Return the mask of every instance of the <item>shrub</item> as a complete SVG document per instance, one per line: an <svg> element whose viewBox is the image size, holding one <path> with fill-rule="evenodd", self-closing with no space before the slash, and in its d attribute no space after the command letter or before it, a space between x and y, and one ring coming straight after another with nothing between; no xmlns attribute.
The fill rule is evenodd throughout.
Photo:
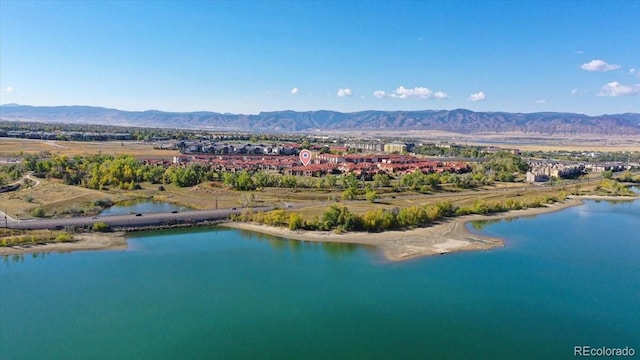
<svg viewBox="0 0 640 360"><path fill-rule="evenodd" d="M92 230L96 232L108 232L110 229L109 225L103 222L95 222L92 226Z"/></svg>
<svg viewBox="0 0 640 360"><path fill-rule="evenodd" d="M41 218L46 216L44 209L42 207L38 207L31 210L30 213L33 217L36 217Z"/></svg>
<svg viewBox="0 0 640 360"><path fill-rule="evenodd" d="M56 236L55 241L60 242L67 242L72 240L72 238L70 234L68 233L61 233Z"/></svg>
<svg viewBox="0 0 640 360"><path fill-rule="evenodd" d="M94 200L92 205L97 206L102 208L106 208L111 206L114 204L112 200L109 198L102 198L104 199Z"/></svg>

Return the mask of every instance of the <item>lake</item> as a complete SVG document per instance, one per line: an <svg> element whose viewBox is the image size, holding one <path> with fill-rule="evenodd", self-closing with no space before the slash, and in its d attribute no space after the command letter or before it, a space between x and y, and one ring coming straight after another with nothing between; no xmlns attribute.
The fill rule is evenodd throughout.
<svg viewBox="0 0 640 360"><path fill-rule="evenodd" d="M143 199L145 200L133 200L120 202L110 207L105 209L98 214L102 216L135 214L139 213L143 214L150 213L166 212L190 210L190 208L165 202Z"/></svg>
<svg viewBox="0 0 640 360"><path fill-rule="evenodd" d="M640 202L588 202L584 205L551 214L475 226L474 231L506 239L506 247L486 251L458 253L400 262L387 262L376 249L361 246L290 241L243 231L215 228L139 233L129 239L129 250L5 257L0 266L0 359L66 359L70 358L167 359L183 358L228 359L272 358L277 359L441 359L545 359L572 358L574 346L634 347L638 356L640 340Z"/></svg>

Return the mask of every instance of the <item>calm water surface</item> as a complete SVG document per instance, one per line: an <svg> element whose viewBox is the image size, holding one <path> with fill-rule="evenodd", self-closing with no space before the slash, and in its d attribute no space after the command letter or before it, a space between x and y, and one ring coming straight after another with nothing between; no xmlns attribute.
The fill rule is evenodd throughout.
<svg viewBox="0 0 640 360"><path fill-rule="evenodd" d="M140 213L150 213L165 212L189 210L190 208L169 203L151 200L134 200L132 201L127 201L121 202L102 211L100 215L104 216L113 215L122 215Z"/></svg>
<svg viewBox="0 0 640 360"><path fill-rule="evenodd" d="M442 359L552 359L573 358L573 345L621 347L630 346L640 350L640 202L613 203L592 202L557 213L481 226L483 233L507 239L506 247L489 251L453 254L398 263L387 262L372 248L349 245L302 243L228 229L198 229L140 234L130 240L130 250L57 254L5 258L0 267L0 359L66 359L71 358L146 359L238 359L261 358L284 359Z"/></svg>

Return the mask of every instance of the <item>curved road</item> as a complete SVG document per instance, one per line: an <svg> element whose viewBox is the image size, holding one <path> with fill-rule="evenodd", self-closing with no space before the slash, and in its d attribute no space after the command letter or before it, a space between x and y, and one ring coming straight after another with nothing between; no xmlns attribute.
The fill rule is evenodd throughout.
<svg viewBox="0 0 640 360"><path fill-rule="evenodd" d="M17 229L61 229L67 227L88 227L92 225L96 222L103 222L107 224L111 227L131 227L154 226L191 223L195 223L207 221L228 219L233 214L240 214L243 208L235 209L196 210L173 213L150 213L139 216L129 214L124 215L82 217L67 218L45 219L17 220L10 217L5 218L6 214L0 211L1 220L0 227L6 227ZM267 211L275 208L269 206L251 208L255 211Z"/></svg>

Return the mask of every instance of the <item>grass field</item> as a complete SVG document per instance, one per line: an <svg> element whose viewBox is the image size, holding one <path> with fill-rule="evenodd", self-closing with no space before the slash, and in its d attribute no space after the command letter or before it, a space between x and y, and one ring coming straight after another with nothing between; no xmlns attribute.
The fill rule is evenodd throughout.
<svg viewBox="0 0 640 360"><path fill-rule="evenodd" d="M135 141L84 142L68 141L52 141L25 139L5 138L0 138L0 157L18 157L22 154L39 154L43 152L48 152L54 155L66 155L70 157L77 155L104 154L114 155L123 154L130 154L140 159L161 159L172 160L173 156L180 154L177 150L164 150L154 149L152 144Z"/></svg>
<svg viewBox="0 0 640 360"><path fill-rule="evenodd" d="M0 210L5 211L12 217L23 218L31 218L30 211L40 206L47 214L60 214L67 210L74 209L89 208L92 201L102 199L106 197L112 197L115 201L127 199L126 195L116 194L106 194L105 192L74 186L65 185L57 180L40 179L40 185L29 188L22 188L17 191L4 193L0 194L0 204L2 204Z"/></svg>

